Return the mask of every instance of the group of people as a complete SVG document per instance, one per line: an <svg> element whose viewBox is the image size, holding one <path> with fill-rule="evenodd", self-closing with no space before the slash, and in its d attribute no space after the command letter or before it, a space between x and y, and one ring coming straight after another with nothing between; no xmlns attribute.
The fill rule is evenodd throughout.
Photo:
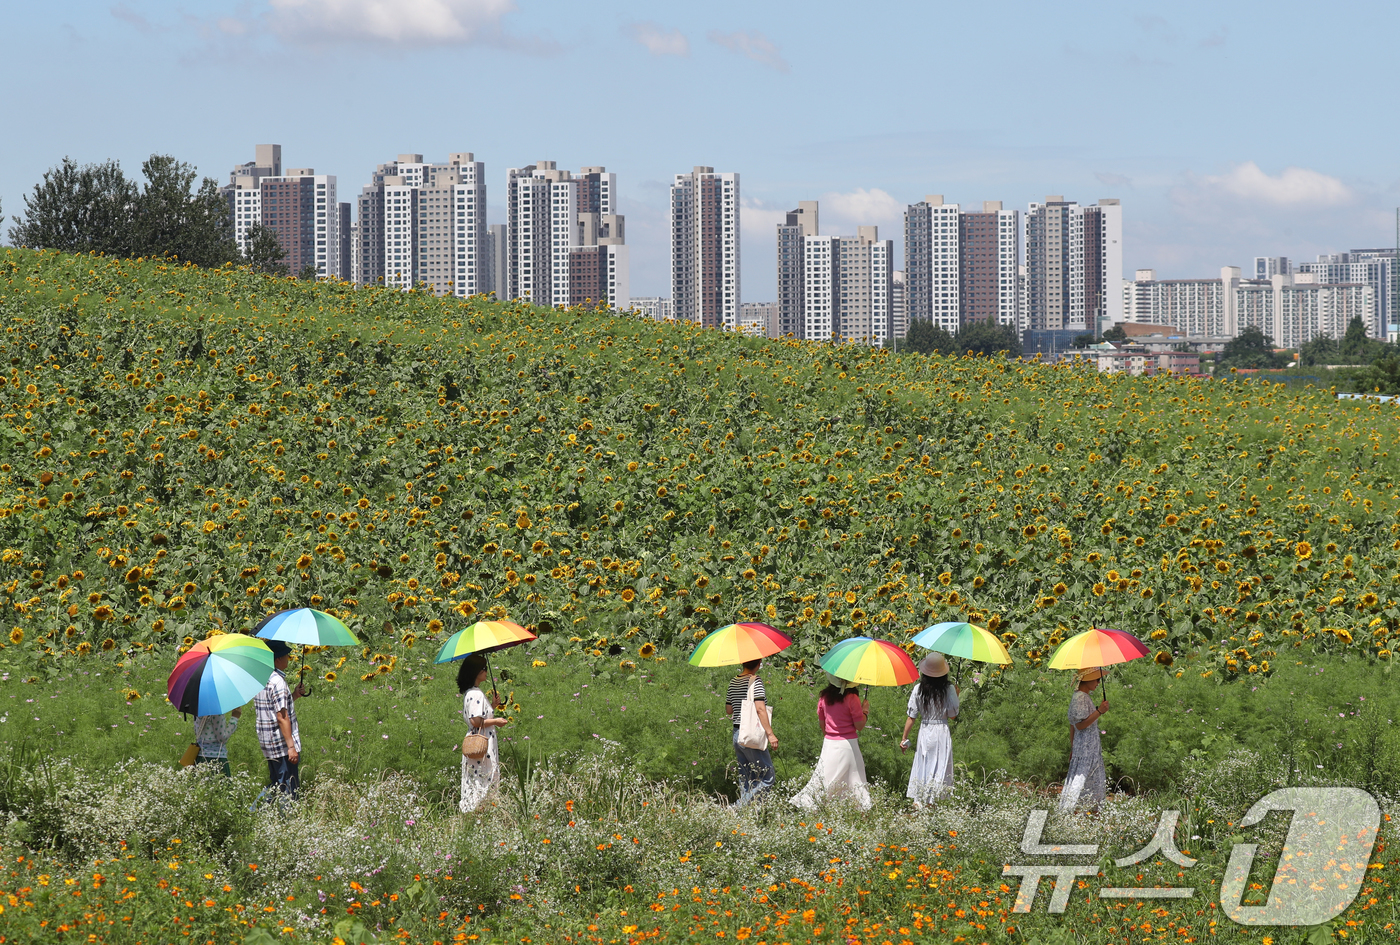
<svg viewBox="0 0 1400 945"><path fill-rule="evenodd" d="M920 677L909 697L900 748L914 753L906 794L917 811L933 804L939 796L952 788L954 777L950 723L957 718L960 707L958 686L949 680L949 666L944 655L932 651L918 665ZM827 673L827 685L818 699L816 711L824 745L810 780L790 801L800 808L812 810L825 799L845 799L866 810L872 806L859 738L869 719L869 701L860 697L852 683ZM741 807L759 798L775 786L776 778L770 750L779 746L760 673L761 659L743 663L741 673L730 682L726 692L726 712L733 723L739 794L734 806ZM1109 709L1106 699L1096 707L1090 695L1103 679L1103 670L1095 668L1078 671L1068 713L1072 733L1070 769L1058 803L1061 811L1070 812L1082 806L1096 812L1106 795L1106 779L1097 722ZM744 705L750 700L767 739L767 747L740 744L740 723ZM917 721L918 728L914 741L909 737Z"/></svg>
<svg viewBox="0 0 1400 945"><path fill-rule="evenodd" d="M920 676L910 695L899 748L914 753L906 794L917 810L929 806L953 786L954 775L950 726L960 710L959 687L950 680L947 658L933 651L918 664ZM810 780L790 801L801 809L814 809L825 799L846 799L867 810L872 806L859 738L870 717L869 699L860 697L854 684L827 673L827 684L818 699L816 711L824 745ZM726 688L725 709L732 722L739 787L738 808L762 797L777 784L771 753L779 744L760 671L762 660L747 661ZM268 787L294 797L299 785L300 739L295 702L307 693L300 684L292 690L285 677L292 648L281 641L269 641L276 667L265 688L253 699L259 743L268 765ZM469 734L485 737L484 753L462 744L460 811L469 813L482 805L501 775L496 730L510 722L509 716L496 717L493 702L481 688L489 675L485 657L473 654L460 663L456 681ZM1082 806L1096 811L1106 796L1106 777L1097 722L1110 708L1106 699L1096 706L1090 696L1103 680L1102 669L1079 670L1068 713L1072 737L1069 769L1058 807L1066 813ZM197 716L194 737L199 746L198 763L219 765L229 773L227 744L238 724L241 708L229 715ZM746 702L764 733L759 745L741 744L740 729Z"/></svg>

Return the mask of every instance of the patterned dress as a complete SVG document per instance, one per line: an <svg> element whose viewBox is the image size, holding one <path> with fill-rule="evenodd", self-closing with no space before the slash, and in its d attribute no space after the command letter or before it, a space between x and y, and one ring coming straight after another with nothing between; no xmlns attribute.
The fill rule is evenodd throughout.
<svg viewBox="0 0 1400 945"><path fill-rule="evenodd" d="M1096 721L1082 730L1075 730L1072 745L1072 755L1068 772L1058 805L1060 812L1072 812L1077 806L1097 811L1106 797L1106 773L1102 756L1099 729ZM1096 710L1090 694L1076 690L1071 699L1068 714L1069 721L1073 726L1084 721Z"/></svg>
<svg viewBox="0 0 1400 945"><path fill-rule="evenodd" d="M480 732L488 737L488 750L482 758L474 760L463 755L461 763L461 794L460 809L464 814L474 811L481 805L492 788L499 783L500 774L496 727L488 725ZM469 726L472 718L492 719L494 712L489 700L479 688L473 687L464 696L463 715Z"/></svg>

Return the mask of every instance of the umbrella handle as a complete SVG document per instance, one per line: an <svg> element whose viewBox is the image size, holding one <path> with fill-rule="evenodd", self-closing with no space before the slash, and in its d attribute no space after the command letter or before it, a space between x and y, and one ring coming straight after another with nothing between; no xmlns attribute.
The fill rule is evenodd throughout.
<svg viewBox="0 0 1400 945"><path fill-rule="evenodd" d="M303 697L311 696L312 689L306 686L304 680L306 665L302 662L299 673L298 684L298 689L301 690Z"/></svg>

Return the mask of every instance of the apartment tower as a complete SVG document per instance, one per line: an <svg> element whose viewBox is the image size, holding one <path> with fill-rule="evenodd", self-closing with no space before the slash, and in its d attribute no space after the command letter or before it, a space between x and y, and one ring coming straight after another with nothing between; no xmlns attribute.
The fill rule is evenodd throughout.
<svg viewBox="0 0 1400 945"><path fill-rule="evenodd" d="M945 203L942 195L929 195L921 202L908 207L905 216L905 275L904 302L908 321L923 319L954 333L974 321L988 321L1019 328L1020 284L1017 277L1020 258L1020 213L1004 210L1000 201L985 201L980 211L963 211L959 205Z"/></svg>
<svg viewBox="0 0 1400 945"><path fill-rule="evenodd" d="M1122 209L1118 199L1102 199L1097 206L1083 207L1058 195L1047 197L1044 203L1031 203L1027 212L1025 232L1029 328L1040 330L1093 330L1123 320L1122 253Z"/></svg>
<svg viewBox="0 0 1400 945"><path fill-rule="evenodd" d="M690 174L676 174L671 191L671 278L673 311L677 319L695 322L706 327L736 328L739 324L740 288L740 179L738 173L715 173L713 167L695 166Z"/></svg>
<svg viewBox="0 0 1400 945"><path fill-rule="evenodd" d="M804 261L803 238L819 236L819 210L817 201L800 201L797 209L787 212L785 222L777 224L777 288L778 292L776 326L778 336L805 337L804 301L805 297L803 282Z"/></svg>
<svg viewBox="0 0 1400 945"><path fill-rule="evenodd" d="M803 336L806 340L857 343L884 346L892 336L894 288L893 246L891 240L879 240L876 226L861 226L855 236L803 236Z"/></svg>

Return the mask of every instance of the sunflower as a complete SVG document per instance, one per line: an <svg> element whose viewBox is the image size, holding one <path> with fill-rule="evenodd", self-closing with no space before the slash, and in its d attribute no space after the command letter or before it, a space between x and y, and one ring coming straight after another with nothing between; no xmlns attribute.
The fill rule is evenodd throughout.
<svg viewBox="0 0 1400 945"><path fill-rule="evenodd" d="M323 678L328 682L335 682L337 677L336 671L329 671L325 673Z"/></svg>
<svg viewBox="0 0 1400 945"><path fill-rule="evenodd" d="M14 627L9 634L9 639L11 644L18 645L24 640L25 636L24 632L20 627Z"/></svg>
<svg viewBox="0 0 1400 945"><path fill-rule="evenodd" d="M1068 589L1066 585L1062 582L1054 584L1053 591L1054 595L1058 597L1066 594Z"/></svg>
<svg viewBox="0 0 1400 945"><path fill-rule="evenodd" d="M1174 658L1170 651L1164 649L1157 652L1154 657L1154 661L1157 665L1166 666L1171 666L1174 662Z"/></svg>
<svg viewBox="0 0 1400 945"><path fill-rule="evenodd" d="M1107 588L1102 582L1096 582L1092 587L1092 591L1095 596L1103 596L1106 592Z"/></svg>
<svg viewBox="0 0 1400 945"><path fill-rule="evenodd" d="M623 601L629 603L635 599L635 591L629 587L623 589L620 595Z"/></svg>
<svg viewBox="0 0 1400 945"><path fill-rule="evenodd" d="M116 644L115 640L109 637L102 640L100 647L105 652L109 652L115 648Z"/></svg>
<svg viewBox="0 0 1400 945"><path fill-rule="evenodd" d="M655 655L656 651L655 644L648 642L642 645L639 650L639 655L644 658L650 658Z"/></svg>
<svg viewBox="0 0 1400 945"><path fill-rule="evenodd" d="M1369 608L1375 607L1379 601L1378 596L1373 592L1368 591L1361 596L1359 603L1362 607Z"/></svg>
<svg viewBox="0 0 1400 945"><path fill-rule="evenodd" d="M111 620L116 615L111 607L106 605L100 605L93 610L93 618L100 622Z"/></svg>

